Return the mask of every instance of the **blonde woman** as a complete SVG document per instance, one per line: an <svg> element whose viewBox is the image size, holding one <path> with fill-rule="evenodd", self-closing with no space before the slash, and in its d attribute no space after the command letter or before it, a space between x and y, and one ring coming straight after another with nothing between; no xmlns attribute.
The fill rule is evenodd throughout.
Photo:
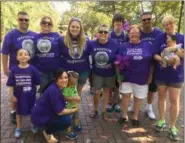
<svg viewBox="0 0 185 143"><path fill-rule="evenodd" d="M180 47L184 48L184 35L180 34L176 32L176 21L174 17L169 15L165 15L162 21L162 23L163 27L165 31L166 32L157 36L156 41L154 45L157 50L156 53L158 53L154 56L158 62L156 66L155 73L156 73L155 78L158 90L158 96L159 94L158 102L158 106L160 118L156 126L156 130L158 131L162 131L166 126L165 118L166 106L167 90L169 91L170 107L170 138L173 140L178 140L178 131L176 127L175 126L179 111L179 102L181 91L183 85L184 79L184 63L183 65L184 54L182 50L180 53L178 49L174 50L175 54L181 59L181 63L175 70L171 64L172 61L168 61L169 66L165 68L162 68L161 61L156 58L157 54L160 55L163 50L167 47L167 37L170 36L174 35L177 39L176 44L181 44L182 46Z"/></svg>
<svg viewBox="0 0 185 143"><path fill-rule="evenodd" d="M80 19L76 18L71 18L70 22L69 20L68 28L66 34L61 40L61 51L62 55L61 59L62 67L63 68L68 71L71 70L76 72L79 74L78 89L79 95L81 96L82 87L83 87L86 82L86 81L89 76L90 71L89 60L89 53L87 47L87 38L84 32L84 30L81 22Z"/></svg>

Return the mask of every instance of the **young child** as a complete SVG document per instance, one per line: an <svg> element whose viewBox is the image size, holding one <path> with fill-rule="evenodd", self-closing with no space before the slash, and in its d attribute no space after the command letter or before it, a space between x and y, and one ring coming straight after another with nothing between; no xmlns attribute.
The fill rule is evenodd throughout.
<svg viewBox="0 0 185 143"><path fill-rule="evenodd" d="M40 83L40 80L39 73L36 68L29 64L30 56L29 52L28 51L24 49L20 49L17 53L17 57L18 65L13 67L11 71L10 75L7 82L7 86L9 86L9 95L11 96L11 100L13 100L13 102L16 102L16 117L17 127L15 130L15 137L18 138L21 136L22 116L27 116L31 114L31 110L35 103L36 99L36 91ZM37 128L33 125L32 128L32 132L35 133L37 132Z"/></svg>
<svg viewBox="0 0 185 143"><path fill-rule="evenodd" d="M175 70L180 64L180 59L178 55L176 55L176 52L183 50L184 49L182 49L180 44L176 44L176 42L177 40L175 35L171 35L173 36L168 36L167 39L167 48L166 48L161 52L161 56L158 55L156 58L158 58L162 63L161 62L162 66L162 67L166 68L169 64L168 63L169 60L172 60L172 63L171 64Z"/></svg>
<svg viewBox="0 0 185 143"><path fill-rule="evenodd" d="M68 71L68 77L69 81L68 82L68 86L62 90L62 92L67 102L67 109L70 109L74 108L80 104L80 100L81 100L79 96L78 97L77 85L79 76L78 73L77 73L73 71ZM73 120L74 124L73 130L74 129L78 131L82 131L82 128L80 124L80 121L78 117L78 112L76 112L76 113L72 115ZM74 139L78 136L72 131L72 127L69 127L66 132L67 132L67 133L66 137L72 139Z"/></svg>

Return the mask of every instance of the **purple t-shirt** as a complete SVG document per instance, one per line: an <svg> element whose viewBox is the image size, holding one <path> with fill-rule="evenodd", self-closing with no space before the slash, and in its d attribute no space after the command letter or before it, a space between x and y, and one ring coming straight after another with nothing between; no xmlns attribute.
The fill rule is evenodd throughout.
<svg viewBox="0 0 185 143"><path fill-rule="evenodd" d="M15 62L17 61L16 58L17 51L22 48L23 48L29 51L32 57L34 54L34 39L37 34L35 32L29 31L27 33L23 33L18 30L19 29L16 29L12 30L6 34L3 44L2 49L2 54L8 55L10 56L9 63L9 69L11 70L12 67L18 64Z"/></svg>
<svg viewBox="0 0 185 143"><path fill-rule="evenodd" d="M60 38L59 34L55 32L52 32L47 34L41 33L39 33L36 37L34 42L34 46L36 47L34 60L34 64L36 68L40 71L45 72L52 72L59 68L60 68L60 59L61 55L60 50Z"/></svg>
<svg viewBox="0 0 185 143"><path fill-rule="evenodd" d="M107 43L105 44L101 44L97 41L99 40L91 41L88 48L90 52L90 53L92 56L93 63L92 66L92 71L96 74L103 77L110 77L115 75L115 67L114 63L116 59L116 55L120 46L120 45L114 42L113 40L109 39Z"/></svg>
<svg viewBox="0 0 185 143"><path fill-rule="evenodd" d="M47 125L50 122L56 117L58 116L58 112L59 114L65 108L66 104L63 96L62 93L59 88L56 84L57 83L52 83L44 92L36 102L36 103L32 110L31 115L31 119L33 124L39 127L43 127Z"/></svg>
<svg viewBox="0 0 185 143"><path fill-rule="evenodd" d="M109 38L110 38L117 43L122 44L125 42L128 42L129 41L128 34L126 32L122 31L120 35L118 37L114 31L113 29L110 33Z"/></svg>
<svg viewBox="0 0 185 143"><path fill-rule="evenodd" d="M124 75L124 82L129 82L141 85L143 85L147 84L150 72L150 68L154 52L153 52L152 44L148 42L141 42L137 44L133 44L129 42L127 42L123 44L119 50L119 56L122 56L127 58L129 64L123 68L120 72L120 73Z"/></svg>
<svg viewBox="0 0 185 143"><path fill-rule="evenodd" d="M157 62L156 68L155 71L156 72L155 77L156 80L169 83L174 83L183 82L184 80L184 61L185 60L181 59L181 65L178 66L177 69L175 69L171 66L170 66L166 68L162 68L160 64ZM154 44L154 45L156 48L156 54L160 54L166 46L167 34L165 33L161 33L163 34L158 35ZM177 44L182 44L182 48L184 48L184 35L177 33L176 34L177 40Z"/></svg>
<svg viewBox="0 0 185 143"><path fill-rule="evenodd" d="M64 39L62 36L61 41L61 54L62 52L61 60L62 68L63 68L68 71L71 70L75 71L79 73L84 72L88 72L90 71L89 58L89 52L87 46L89 42L88 38L87 41L87 42L84 49L82 53L81 53L77 50L79 50L77 43L77 40L75 39L72 40L73 44L73 48L69 49L64 43Z"/></svg>
<svg viewBox="0 0 185 143"><path fill-rule="evenodd" d="M153 44L155 40L156 36L162 33L163 33L160 29L156 28L155 27L151 33L143 33L145 32L141 31L141 40L144 41L151 42ZM153 48L155 48L154 46Z"/></svg>
<svg viewBox="0 0 185 143"><path fill-rule="evenodd" d="M31 110L35 103L36 99L36 85L39 85L40 83L40 76L38 71L34 66L30 65L26 68L21 68L18 66L14 66L11 71L10 75L7 82L7 86L13 86L14 88L14 95L18 100L17 104L16 105L16 110L17 114L26 116L31 114Z"/></svg>

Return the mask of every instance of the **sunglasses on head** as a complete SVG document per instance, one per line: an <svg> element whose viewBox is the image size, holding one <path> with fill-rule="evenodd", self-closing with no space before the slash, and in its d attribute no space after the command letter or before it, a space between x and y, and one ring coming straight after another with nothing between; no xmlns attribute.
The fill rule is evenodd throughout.
<svg viewBox="0 0 185 143"><path fill-rule="evenodd" d="M42 21L41 24L46 25L52 26L52 23L50 22Z"/></svg>
<svg viewBox="0 0 185 143"><path fill-rule="evenodd" d="M150 21L151 21L151 18L146 18L148 19L142 19L143 22Z"/></svg>
<svg viewBox="0 0 185 143"><path fill-rule="evenodd" d="M100 34L104 34L102 33L107 34L108 34L108 31L104 31L100 30L99 33Z"/></svg>
<svg viewBox="0 0 185 143"><path fill-rule="evenodd" d="M19 18L18 20L22 22L24 21L27 22L29 21L29 19L25 19Z"/></svg>

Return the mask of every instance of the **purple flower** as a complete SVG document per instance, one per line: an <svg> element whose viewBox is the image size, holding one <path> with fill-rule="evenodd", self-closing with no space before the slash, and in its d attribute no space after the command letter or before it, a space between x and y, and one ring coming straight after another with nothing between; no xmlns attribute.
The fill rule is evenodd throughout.
<svg viewBox="0 0 185 143"><path fill-rule="evenodd" d="M117 57L116 55L116 61L113 63L116 65L120 65L120 69L123 70L124 68L129 66L130 65L128 56L122 56L118 55Z"/></svg>

